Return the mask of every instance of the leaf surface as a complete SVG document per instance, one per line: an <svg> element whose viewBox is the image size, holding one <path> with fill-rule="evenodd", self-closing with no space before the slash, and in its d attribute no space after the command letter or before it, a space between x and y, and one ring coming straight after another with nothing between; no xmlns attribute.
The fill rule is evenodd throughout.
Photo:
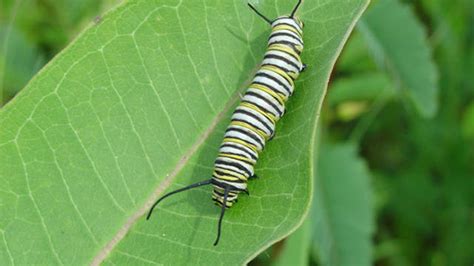
<svg viewBox="0 0 474 266"><path fill-rule="evenodd" d="M438 107L438 85L437 70L432 58L431 51L426 36L425 30L411 9L397 0L380 0L372 9L368 11L360 21L358 29L363 33L374 56L379 65L386 66L390 72L395 78L396 82L407 94L420 114L424 117L428 118L432 117L436 114Z"/></svg>
<svg viewBox="0 0 474 266"><path fill-rule="evenodd" d="M295 94L287 105L288 113L278 124L276 137L269 143L256 168L260 178L250 183L250 197L241 196L238 204L225 214L221 243L213 248L219 211L210 200L210 188L202 188L170 198L159 207L149 222L143 215L162 192L210 177L214 160L232 109L264 53L269 27L249 10L245 1L230 1L128 1L112 11L78 37L74 42L51 62L9 103L0 112L0 236L0 261L4 264L105 264L200 264L242 264L276 241L289 234L301 224L311 202L313 161L312 143L322 101L333 64L356 21L367 4L367 0L305 2L299 13L305 22L305 49L303 58L309 67L297 82ZM294 4L287 1L266 1L256 6L269 17L289 13Z"/></svg>
<svg viewBox="0 0 474 266"><path fill-rule="evenodd" d="M368 170L364 162L357 156L356 147L352 144L328 144L321 147L315 183L315 194L313 208L313 220L315 252L319 258L322 265L372 265L372 249L371 238L374 231L375 217L373 211L373 202Z"/></svg>

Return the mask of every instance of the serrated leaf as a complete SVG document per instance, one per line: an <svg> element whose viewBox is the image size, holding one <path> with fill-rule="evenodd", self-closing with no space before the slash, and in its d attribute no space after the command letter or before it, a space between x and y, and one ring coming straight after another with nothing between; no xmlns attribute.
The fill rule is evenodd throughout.
<svg viewBox="0 0 474 266"><path fill-rule="evenodd" d="M387 66L399 85L406 91L413 102L416 108L423 117L429 118L435 116L438 106L438 89L437 70L434 62L431 56L431 50L426 39L426 33L422 26L411 9L397 0L380 0L373 8L368 11L360 21L357 28L363 33L378 63L383 66Z"/></svg>
<svg viewBox="0 0 474 266"><path fill-rule="evenodd" d="M318 256L322 265L372 265L372 247L371 240L374 229L374 218L372 196L368 170L362 160L357 156L356 147L352 144L326 144L321 147L315 182L315 195L313 207L313 221L315 252Z"/></svg>
<svg viewBox="0 0 474 266"><path fill-rule="evenodd" d="M318 3L306 1L299 12L305 23L305 49L303 57L309 68L297 82L295 95L288 104L288 113L278 124L276 138L268 144L256 169L260 177L249 185L251 197L242 196L238 204L227 212L223 224L223 234L219 246L213 247L219 210L210 201L210 188L197 189L170 199L157 209L151 220L146 222L143 216L153 201L166 189L173 189L210 177L214 160L232 109L239 97L239 88L244 88L265 49L269 27L249 10L245 1L128 1L106 15L97 25L93 25L40 72L19 95L0 111L0 213L0 261L4 264L99 264L145 264L241 264L251 259L261 250L287 235L300 224L308 209L312 190L312 141L327 81L335 60L355 22L367 4L366 0ZM257 7L270 17L288 13L295 3L267 1Z"/></svg>

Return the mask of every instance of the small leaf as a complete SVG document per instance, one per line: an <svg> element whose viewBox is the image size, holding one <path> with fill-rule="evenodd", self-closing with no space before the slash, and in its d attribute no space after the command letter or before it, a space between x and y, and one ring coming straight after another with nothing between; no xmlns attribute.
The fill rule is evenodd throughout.
<svg viewBox="0 0 474 266"><path fill-rule="evenodd" d="M373 8L368 11L360 21L358 27L366 38L367 41L379 64L383 66L387 66L399 85L406 90L417 109L423 117L429 118L435 116L438 106L438 94L437 71L435 64L431 56L431 50L426 38L426 34L421 24L410 9L396 0L380 0Z"/></svg>
<svg viewBox="0 0 474 266"><path fill-rule="evenodd" d="M330 105L336 105L348 101L360 101L375 100L381 97L387 98L391 97L395 94L395 90L388 76L379 72L359 74L353 77L343 78L338 79L330 85L328 96L328 101Z"/></svg>
<svg viewBox="0 0 474 266"><path fill-rule="evenodd" d="M321 147L315 183L315 194L313 206L313 220L315 252L318 256L322 265L371 265L372 257L372 249L371 238L374 231L374 219L372 193L368 170L362 160L357 156L356 147L352 144L328 144Z"/></svg>

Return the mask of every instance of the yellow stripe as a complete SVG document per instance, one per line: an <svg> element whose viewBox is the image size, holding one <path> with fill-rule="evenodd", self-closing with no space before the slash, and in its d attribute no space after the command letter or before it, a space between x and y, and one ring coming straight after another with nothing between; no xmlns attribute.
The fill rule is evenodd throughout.
<svg viewBox="0 0 474 266"><path fill-rule="evenodd" d="M220 203L216 205L221 206L223 205L223 197L218 195L216 195L215 199ZM228 208L232 207L233 203L233 202L228 200L226 203L226 207Z"/></svg>
<svg viewBox="0 0 474 266"><path fill-rule="evenodd" d="M249 103L243 102L239 105L242 106L247 107L253 110L254 110L264 116L268 119L269 119L272 124L275 125L277 120L277 119L273 114L269 114L263 111L258 107L255 105Z"/></svg>
<svg viewBox="0 0 474 266"><path fill-rule="evenodd" d="M296 79L298 77L298 73L294 72L289 72L289 75L294 79Z"/></svg>
<svg viewBox="0 0 474 266"><path fill-rule="evenodd" d="M298 37L302 38L302 36L299 31L295 29L295 28L288 25L284 25L280 24L281 25L278 25L272 28L272 33L276 31L283 30L287 30L292 32L296 34L297 34Z"/></svg>
<svg viewBox="0 0 474 266"><path fill-rule="evenodd" d="M218 170L227 174L231 175L233 174L239 176L233 181L237 180L237 181L241 180L246 181L247 179L248 178L241 174L239 174L239 173L224 169L220 167L217 167ZM213 174L214 175L218 178L216 179L223 179L228 181L232 181L222 178L222 175L218 175L215 171ZM234 177L228 177L231 178L236 178Z"/></svg>
<svg viewBox="0 0 474 266"><path fill-rule="evenodd" d="M226 175L219 175L215 173L214 172L214 177L218 179L219 180L224 180L229 182L233 182L238 181L241 179L237 177L234 177ZM221 169L220 167L219 170Z"/></svg>
<svg viewBox="0 0 474 266"><path fill-rule="evenodd" d="M231 182L239 181L239 179L235 177L225 176L220 176L216 175L215 177L220 180L223 180Z"/></svg>
<svg viewBox="0 0 474 266"><path fill-rule="evenodd" d="M261 90L275 97L279 102L282 106L284 106L286 98L283 94L278 93L270 89L266 86L259 84L255 84L253 83L248 87L256 89Z"/></svg>
<svg viewBox="0 0 474 266"><path fill-rule="evenodd" d="M275 50L280 51L291 54L300 64L301 62L301 60L299 55L292 49L287 46L279 44L271 44L268 49L271 50Z"/></svg>
<svg viewBox="0 0 474 266"><path fill-rule="evenodd" d="M256 128L251 125L244 122L237 121L233 121L229 124L243 127L248 129L253 132L254 132L264 139L267 140L266 133L261 130Z"/></svg>
<svg viewBox="0 0 474 266"><path fill-rule="evenodd" d="M280 69L274 66L270 65L266 65L261 67L262 69L270 71L275 72L287 80L291 87L294 87L294 83L292 79L287 73Z"/></svg>
<svg viewBox="0 0 474 266"><path fill-rule="evenodd" d="M223 142L225 143L226 142L231 142L238 143L247 147L257 153L258 152L255 146L249 144L239 139L235 138L224 138Z"/></svg>
<svg viewBox="0 0 474 266"><path fill-rule="evenodd" d="M248 158L244 156L232 154L223 153L219 153L218 157L225 157L235 159L240 161L244 161L251 164L254 164L254 160Z"/></svg>

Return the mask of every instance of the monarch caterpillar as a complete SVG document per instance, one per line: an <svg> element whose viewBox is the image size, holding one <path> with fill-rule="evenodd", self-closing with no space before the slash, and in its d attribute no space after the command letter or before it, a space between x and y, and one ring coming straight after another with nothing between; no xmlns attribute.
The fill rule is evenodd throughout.
<svg viewBox="0 0 474 266"><path fill-rule="evenodd" d="M218 224L217 237L214 246L218 244L221 233L222 221L226 209L231 207L238 198L239 193L243 192L249 195L247 184L248 179L256 177L254 173L254 166L257 161L259 152L263 150L266 141L270 140L274 136L276 123L285 113L285 103L292 94L294 89L294 82L306 66L300 59L300 55L303 49L303 23L295 14L303 0L299 0L290 15L279 17L272 21L266 17L250 4L247 4L256 14L269 23L272 29L263 61L253 80L231 118L231 122L226 131L215 162L212 178L192 184L168 193L157 200L150 209L146 219L149 219L155 207L164 199L174 194L198 187L208 185L213 185L212 199L221 209Z"/></svg>

